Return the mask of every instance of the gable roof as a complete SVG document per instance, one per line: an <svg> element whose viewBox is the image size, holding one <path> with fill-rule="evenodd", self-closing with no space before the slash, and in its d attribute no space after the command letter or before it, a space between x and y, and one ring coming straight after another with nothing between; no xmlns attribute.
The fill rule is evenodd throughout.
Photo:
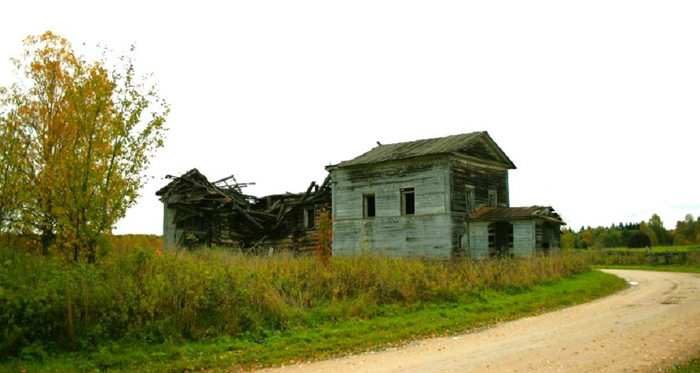
<svg viewBox="0 0 700 373"><path fill-rule="evenodd" d="M391 144L380 144L369 151L351 160L344 161L334 166L328 166L327 169L339 168L349 166L366 165L431 155L450 154L460 154L501 164L511 169L516 169L514 164L493 140L486 131L479 131L470 133Z"/></svg>
<svg viewBox="0 0 700 373"><path fill-rule="evenodd" d="M538 218L557 224L562 225L566 224L561 218L558 213L556 213L552 207L546 206L532 206L528 207L481 207L467 216L468 220L485 221L514 220L520 220Z"/></svg>

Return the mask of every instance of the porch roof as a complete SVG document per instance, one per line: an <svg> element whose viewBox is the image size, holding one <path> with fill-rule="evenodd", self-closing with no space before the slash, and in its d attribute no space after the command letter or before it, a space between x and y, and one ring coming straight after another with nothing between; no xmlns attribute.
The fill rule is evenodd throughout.
<svg viewBox="0 0 700 373"><path fill-rule="evenodd" d="M516 220L541 219L559 225L567 225L555 211L553 208L548 206L531 206L529 207L481 207L467 216L467 220L478 221L501 221Z"/></svg>

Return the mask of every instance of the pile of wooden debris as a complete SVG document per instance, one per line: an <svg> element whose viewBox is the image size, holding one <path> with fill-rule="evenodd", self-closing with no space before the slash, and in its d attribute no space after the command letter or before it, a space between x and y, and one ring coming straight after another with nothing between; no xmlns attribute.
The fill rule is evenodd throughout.
<svg viewBox="0 0 700 373"><path fill-rule="evenodd" d="M191 247L204 245L208 246L215 245L235 247L247 250L258 250L263 246L284 246L299 251L307 251L311 245L306 238L315 232L314 218L325 208L329 208L331 200L330 177L326 178L319 187L314 181L304 193L288 193L257 198L243 193L242 189L247 184L237 183L233 175L210 183L196 168L180 176L166 176L171 182L155 193L165 205L164 238L167 246L177 245Z"/></svg>

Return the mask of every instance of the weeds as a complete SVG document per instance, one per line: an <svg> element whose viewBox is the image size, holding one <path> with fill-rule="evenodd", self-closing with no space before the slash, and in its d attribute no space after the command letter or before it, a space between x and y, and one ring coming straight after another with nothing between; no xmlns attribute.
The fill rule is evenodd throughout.
<svg viewBox="0 0 700 373"><path fill-rule="evenodd" d="M553 256L519 260L473 261L467 260L439 261L366 255L340 258L330 257L327 264L312 257L277 256L273 257L255 257L218 250L204 250L195 252L136 249L129 253L106 256L99 265L77 264L66 266L56 259L23 253L4 248L0 250L0 356L38 358L52 351L91 351L107 341L124 341L152 343L195 341L218 336L261 339L271 332L328 321L373 317L381 312L382 306L393 305L407 309L434 302L456 302L463 294L477 294L489 290L517 292L587 271L590 266L587 258L579 256Z"/></svg>

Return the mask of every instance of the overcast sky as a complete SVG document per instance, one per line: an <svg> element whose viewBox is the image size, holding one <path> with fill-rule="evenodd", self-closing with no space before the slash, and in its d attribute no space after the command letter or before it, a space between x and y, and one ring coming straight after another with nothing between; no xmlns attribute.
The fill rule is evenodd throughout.
<svg viewBox="0 0 700 373"><path fill-rule="evenodd" d="M166 184L165 174L179 175L196 167L212 181L233 174L239 182L256 182L245 191L253 195L304 191L312 180L321 182L325 176L324 166L359 156L376 145L486 130L518 167L509 173L511 206L552 205L573 228L646 220L658 212L668 229L687 214L700 215L699 179L700 85L700 2L695 1L328 1L234 1L230 2L82 1L25 1L3 3L0 27L0 85L14 80L9 58L21 54L23 37L50 30L70 40L76 47L100 43L120 51L135 43L137 68L141 73L153 72L161 94L172 106L167 140L147 173L155 177L143 190L138 203L117 226L116 233L162 233L162 205L153 193Z"/></svg>

